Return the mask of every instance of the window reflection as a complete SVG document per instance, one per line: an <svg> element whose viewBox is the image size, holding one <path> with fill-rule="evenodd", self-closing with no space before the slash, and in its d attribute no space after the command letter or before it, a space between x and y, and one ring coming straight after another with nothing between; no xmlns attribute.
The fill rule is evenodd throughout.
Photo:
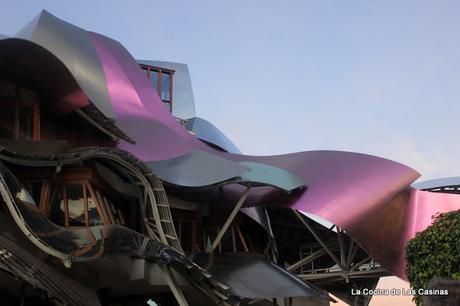
<svg viewBox="0 0 460 306"><path fill-rule="evenodd" d="M150 79L152 87L158 92L158 71L152 70L150 72Z"/></svg>
<svg viewBox="0 0 460 306"><path fill-rule="evenodd" d="M89 224L90 226L94 226L103 224L103 223L99 214L97 210L96 204L92 197L89 197L88 200L88 206Z"/></svg>
<svg viewBox="0 0 460 306"><path fill-rule="evenodd" d="M164 73L163 71L162 75L161 98L164 101L170 101L170 74L168 73Z"/></svg>
<svg viewBox="0 0 460 306"><path fill-rule="evenodd" d="M84 201L85 201L83 194L83 188L82 184L67 184L65 185L67 197L68 210L69 218L69 226L80 226L85 225L85 205ZM61 206L61 210L65 211L64 207Z"/></svg>
<svg viewBox="0 0 460 306"><path fill-rule="evenodd" d="M55 194L52 211L49 218L56 224L64 226L95 226L105 224L124 224L125 222L120 209L107 197L99 191L94 189L89 181L83 181L81 182L68 182L61 184Z"/></svg>

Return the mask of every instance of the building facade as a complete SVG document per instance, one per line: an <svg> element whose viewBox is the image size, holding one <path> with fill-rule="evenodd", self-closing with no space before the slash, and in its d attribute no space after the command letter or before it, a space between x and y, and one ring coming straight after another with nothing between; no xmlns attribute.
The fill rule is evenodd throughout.
<svg viewBox="0 0 460 306"><path fill-rule="evenodd" d="M84 30L43 11L13 37L0 36L0 219L0 287L4 305L328 305L336 296L352 305L367 305L371 297L351 295L352 289L375 288L380 277L393 275L406 279L404 249L407 241L430 224L432 215L460 208L460 196L440 189L411 187L420 174L414 170L393 161L358 153L331 151L314 151L263 157L242 155L236 145L210 122L196 115L190 74L186 64L134 59L120 43L100 34Z"/></svg>

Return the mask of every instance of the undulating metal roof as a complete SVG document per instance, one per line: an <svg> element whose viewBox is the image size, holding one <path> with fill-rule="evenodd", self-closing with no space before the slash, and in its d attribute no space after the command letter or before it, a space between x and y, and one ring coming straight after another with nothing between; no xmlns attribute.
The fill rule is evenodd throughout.
<svg viewBox="0 0 460 306"><path fill-rule="evenodd" d="M199 150L194 150L186 154L166 160L156 161L147 163L150 169L161 179L166 182L177 186L188 187L205 187L225 183L237 183L254 186L270 186L282 189L287 192L306 187L306 182L301 178L285 170L270 165L253 162L242 162L236 163L222 157Z"/></svg>

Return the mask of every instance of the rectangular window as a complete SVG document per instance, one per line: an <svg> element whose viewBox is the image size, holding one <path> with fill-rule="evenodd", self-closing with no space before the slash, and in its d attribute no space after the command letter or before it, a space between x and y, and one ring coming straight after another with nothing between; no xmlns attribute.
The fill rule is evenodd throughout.
<svg viewBox="0 0 460 306"><path fill-rule="evenodd" d="M15 135L15 131L14 127L15 121L15 106L13 105L5 105L0 104L0 138L9 139L13 139Z"/></svg>
<svg viewBox="0 0 460 306"><path fill-rule="evenodd" d="M19 106L18 121L19 119L18 126L19 124L18 129L17 131L18 135L17 139L22 140L33 140L34 125L34 111L33 107L29 106Z"/></svg>
<svg viewBox="0 0 460 306"><path fill-rule="evenodd" d="M141 68L147 72L147 76L152 86L156 91L158 95L163 102L164 105L172 112L172 105L173 101L172 97L173 93L173 77L174 71L172 70L156 67L144 65L141 65Z"/></svg>
<svg viewBox="0 0 460 306"><path fill-rule="evenodd" d="M149 72L150 80L152 87L158 92L159 87L158 84L159 80L158 75L159 74L158 71L154 70L150 70Z"/></svg>
<svg viewBox="0 0 460 306"><path fill-rule="evenodd" d="M169 102L170 100L170 74L168 73L164 72L162 73L161 94L161 98L165 103L166 101Z"/></svg>
<svg viewBox="0 0 460 306"><path fill-rule="evenodd" d="M23 87L4 81L0 81L0 138L23 140L40 140L40 113L38 100L34 92Z"/></svg>

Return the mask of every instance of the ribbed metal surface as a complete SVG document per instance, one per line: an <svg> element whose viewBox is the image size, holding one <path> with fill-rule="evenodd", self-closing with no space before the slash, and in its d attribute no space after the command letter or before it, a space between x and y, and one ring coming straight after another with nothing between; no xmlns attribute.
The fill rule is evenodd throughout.
<svg viewBox="0 0 460 306"><path fill-rule="evenodd" d="M7 237L0 235L0 267L34 286L43 290L49 294L67 305L96 306L100 305L99 299L94 291L75 281L67 277L21 247Z"/></svg>

